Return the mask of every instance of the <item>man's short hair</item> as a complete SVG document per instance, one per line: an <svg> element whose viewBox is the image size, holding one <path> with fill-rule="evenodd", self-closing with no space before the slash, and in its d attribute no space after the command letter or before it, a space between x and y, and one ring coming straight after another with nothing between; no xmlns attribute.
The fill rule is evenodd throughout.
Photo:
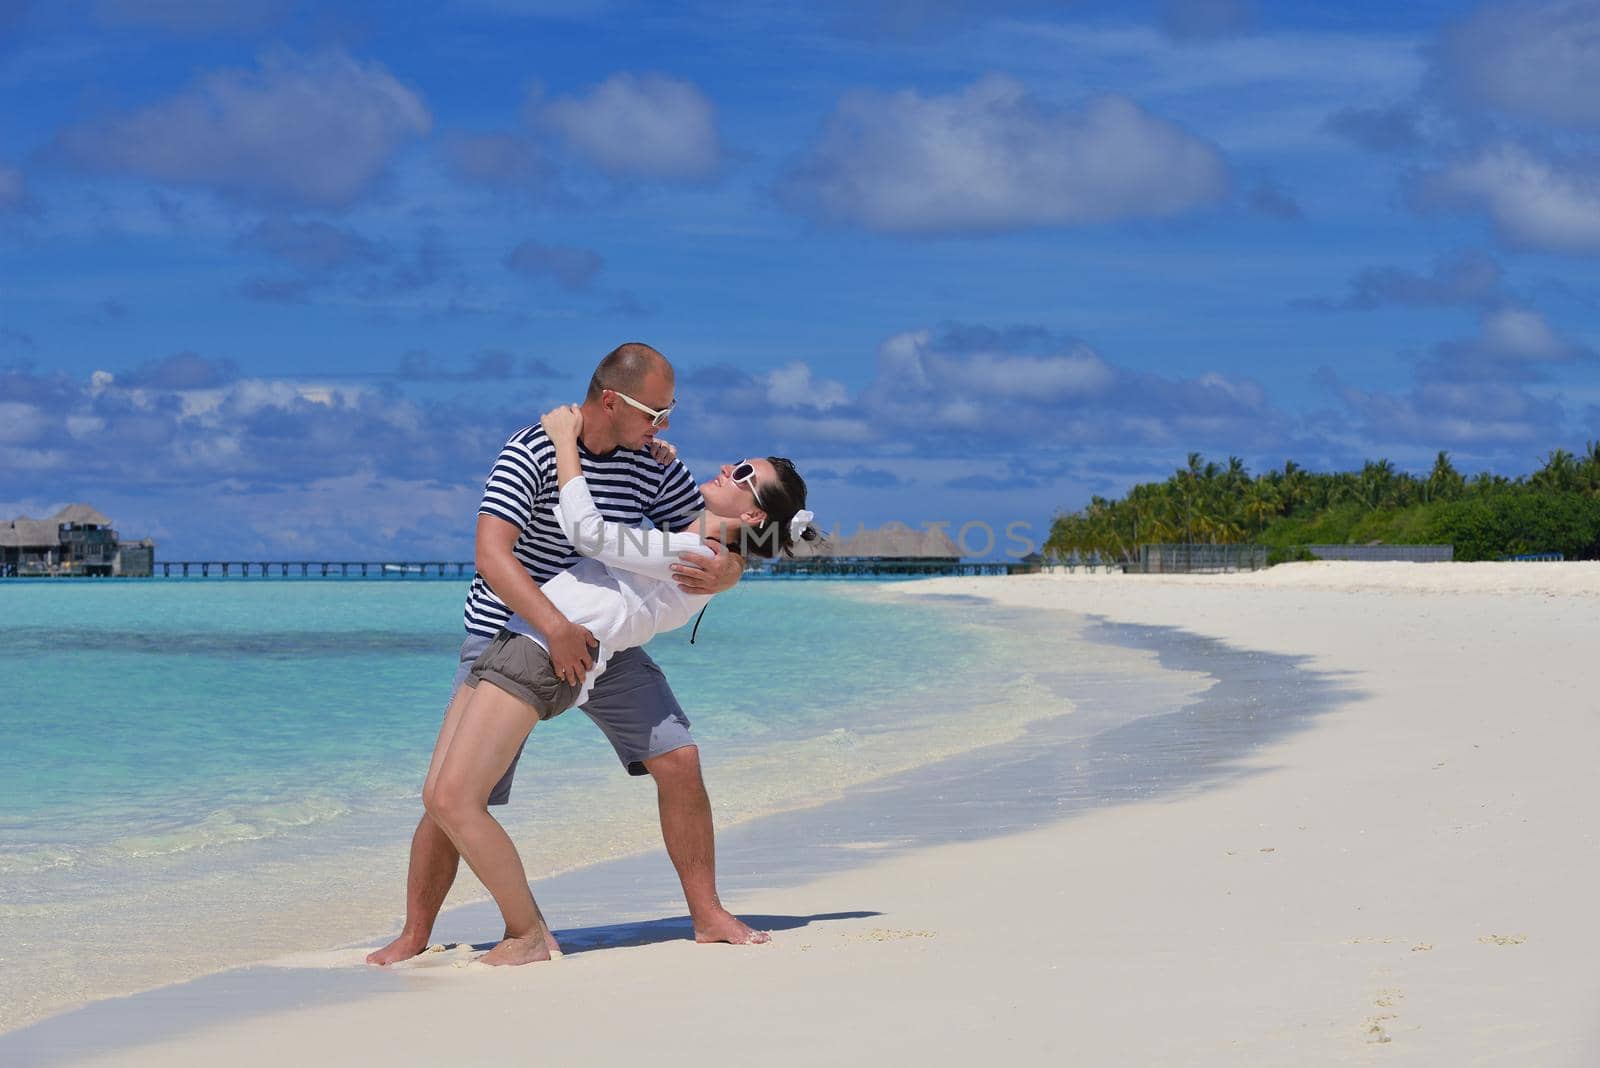
<svg viewBox="0 0 1600 1068"><path fill-rule="evenodd" d="M671 365L661 353L649 345L630 341L619 346L602 358L591 378L585 400L598 401L602 391L608 389L634 396L641 390L645 380L651 372L660 370L670 376L672 372Z"/></svg>

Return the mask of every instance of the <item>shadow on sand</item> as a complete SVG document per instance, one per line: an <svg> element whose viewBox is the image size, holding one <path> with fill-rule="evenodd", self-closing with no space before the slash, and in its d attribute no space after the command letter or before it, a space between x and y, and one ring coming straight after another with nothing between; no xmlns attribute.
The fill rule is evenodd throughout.
<svg viewBox="0 0 1600 1068"><path fill-rule="evenodd" d="M680 940L693 940L694 933L690 916L683 915L636 922L599 925L560 930L554 932L565 956L569 956L598 950L641 946ZM883 915L877 911L855 910L802 916L741 914L740 918L755 929L776 933L796 930L818 922L868 918ZM473 944L473 950L485 951L493 947L495 942Z"/></svg>

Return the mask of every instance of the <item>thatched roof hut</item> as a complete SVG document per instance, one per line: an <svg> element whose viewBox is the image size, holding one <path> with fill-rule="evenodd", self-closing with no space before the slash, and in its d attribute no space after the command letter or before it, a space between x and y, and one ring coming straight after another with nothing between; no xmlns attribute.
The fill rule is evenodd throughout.
<svg viewBox="0 0 1600 1068"><path fill-rule="evenodd" d="M832 537L820 543L798 543L795 547L795 559L829 558L839 560L898 560L931 562L960 560L962 553L956 542L941 529L915 530L901 523L891 523L876 529L862 529L848 537Z"/></svg>
<svg viewBox="0 0 1600 1068"><path fill-rule="evenodd" d="M75 503L64 507L52 516L36 520L25 516L10 520L0 521L0 546L18 548L54 547L61 541L60 526L68 524L79 527L111 528L113 521L88 504Z"/></svg>
<svg viewBox="0 0 1600 1068"><path fill-rule="evenodd" d="M88 504L76 503L64 507L50 518L50 522L58 524L70 524L78 526L112 527L113 521Z"/></svg>
<svg viewBox="0 0 1600 1068"><path fill-rule="evenodd" d="M13 520L0 521L0 547L9 547L18 548L27 547L56 546L59 541L59 526L54 520L34 520L24 516Z"/></svg>

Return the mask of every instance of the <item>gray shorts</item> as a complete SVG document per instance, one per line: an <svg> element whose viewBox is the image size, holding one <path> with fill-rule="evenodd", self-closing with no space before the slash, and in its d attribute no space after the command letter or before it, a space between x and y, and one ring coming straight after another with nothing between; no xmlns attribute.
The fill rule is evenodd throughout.
<svg viewBox="0 0 1600 1068"><path fill-rule="evenodd" d="M640 776L648 774L643 761L695 743L690 733L690 722L679 705L662 671L641 648L632 648L612 655L582 709L606 736L630 775ZM479 656L490 646L492 639L469 634L462 645L451 697L466 680ZM488 804L495 805L507 803L522 748L489 795Z"/></svg>
<svg viewBox="0 0 1600 1068"><path fill-rule="evenodd" d="M462 685L474 687L480 682L488 682L512 695L531 707L541 721L550 719L573 706L580 688L557 678L548 652L530 638L503 630L476 659Z"/></svg>

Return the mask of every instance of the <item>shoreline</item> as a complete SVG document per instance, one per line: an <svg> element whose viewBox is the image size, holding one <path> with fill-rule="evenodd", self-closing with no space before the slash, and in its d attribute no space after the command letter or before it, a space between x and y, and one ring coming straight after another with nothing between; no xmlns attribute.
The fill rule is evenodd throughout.
<svg viewBox="0 0 1600 1068"><path fill-rule="evenodd" d="M1600 794L1588 767L1600 741L1600 712L1580 677L1593 647L1600 568L1564 565L1416 565L1389 578L1381 565L1298 565L1243 576L1044 576L916 583L923 594L985 599L1002 610L1060 612L1039 626L1093 614L1126 626L1174 628L1222 642L1247 661L1288 657L1337 692L1338 705L1299 728L1233 750L1210 786L1128 799L994 837L888 852L896 821L855 822L844 838L872 860L794 885L758 877L738 890L738 911L803 920L768 948L726 951L649 938L615 941L552 966L502 971L427 961L402 990L234 1020L95 1059L96 1064L230 1063L272 1065L300 1059L491 1060L532 1037L542 1057L629 1060L604 1038L613 1005L627 1004L631 1033L655 1036L650 1054L665 1065L731 1061L759 1046L770 1064L869 1063L909 1057L943 1063L1003 1055L1010 1063L1181 1064L1593 1064L1600 1058L1600 983L1592 967L1600 932L1591 904L1600 881L1600 849L1588 821ZM928 787L980 822L1013 806L1004 797L988 810L948 783ZM1270 715L1277 698L1253 684L1242 707ZM712 1015L714 1028L676 1028L688 1011ZM1171 725L1138 740L1142 749L1173 740ZM1049 638L1043 629L1017 636L1020 651Z"/></svg>
<svg viewBox="0 0 1600 1068"><path fill-rule="evenodd" d="M1069 648L1095 650L1095 667L1068 672L1087 692L1074 696L1070 711L1044 714L1024 724L1021 735L852 786L837 798L761 815L719 832L720 878L725 896L736 905L747 892L806 883L909 852L1033 829L1082 811L1201 783L1208 776L1226 775L1200 754L1168 751L1159 766L1147 758L1159 750L1164 720L1185 716L1191 739L1196 736L1195 709L1230 721L1226 736L1211 737L1211 756L1233 753L1223 743L1248 726L1242 690L1268 673L1281 685L1301 676L1290 662L1216 649L1216 642L1191 636L1086 621L1071 637ZM122 1043L176 1038L223 1009L236 1022L294 1006L296 990L314 991L320 1001L351 1001L405 989L408 969L351 968L373 943L327 951L312 950L119 998L98 1000L0 1037L0 1055L33 1057L28 1063L55 1063L90 1052L79 1044L86 1032ZM555 923L567 955L686 937L689 930L677 885L659 847L537 881L537 892L549 912L574 921ZM491 901L481 900L447 909L435 930L434 944L482 943L497 921ZM1130 720L1124 688L1131 684L1166 711ZM818 919L764 914L759 921L778 932L795 931ZM1067 776L1070 763L1091 770L1076 776L1072 796L1053 794L1040 785ZM984 803L945 804L946 794L986 788ZM1329 703L1328 688L1312 684L1304 696L1319 709ZM1062 678L1043 690L1065 703ZM1024 609L1013 621L1037 623L1036 612ZM1147 757L1134 765L1123 759L1136 753ZM1285 724L1257 724L1263 734Z"/></svg>

